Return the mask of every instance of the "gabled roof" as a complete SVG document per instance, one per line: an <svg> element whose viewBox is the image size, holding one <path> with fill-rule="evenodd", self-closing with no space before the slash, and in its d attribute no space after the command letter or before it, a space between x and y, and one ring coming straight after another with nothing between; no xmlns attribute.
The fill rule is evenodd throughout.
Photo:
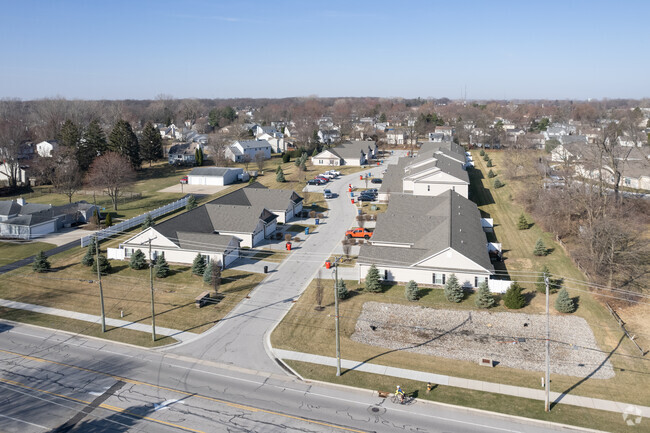
<svg viewBox="0 0 650 433"><path fill-rule="evenodd" d="M175 240L170 239L182 249L207 251L210 252L224 252L226 248L230 245L234 237L230 235L222 235L211 233L206 234L204 233L187 232L179 231Z"/></svg>
<svg viewBox="0 0 650 433"><path fill-rule="evenodd" d="M328 149L331 152L343 159L360 158L362 153L366 155L368 148L376 146L376 144L374 141L352 141L343 143L335 147Z"/></svg>
<svg viewBox="0 0 650 433"><path fill-rule="evenodd" d="M298 203L304 200L297 193L292 190L269 189L257 182L246 187L239 189L209 202L208 204L230 205L239 206L253 206L262 207L274 211L286 210L290 202Z"/></svg>
<svg viewBox="0 0 650 433"><path fill-rule="evenodd" d="M244 140L236 142L244 149L256 148L265 147L271 147L271 146L267 140Z"/></svg>
<svg viewBox="0 0 650 433"><path fill-rule="evenodd" d="M8 216L9 215L15 215L20 212L21 206L14 200L4 200L0 202L0 215Z"/></svg>
<svg viewBox="0 0 650 433"><path fill-rule="evenodd" d="M480 214L476 205L456 192L450 190L438 196L433 197L396 194L392 196L386 212L378 216L377 224L371 242L362 246L359 255L358 262L402 266L411 266L434 255L451 248L489 271L493 270L486 247L486 237L481 227ZM400 245L395 247L373 245L377 243Z"/></svg>
<svg viewBox="0 0 650 433"><path fill-rule="evenodd" d="M30 214L20 215L9 219L3 222L3 224L7 224L21 226L32 226L40 224L44 222L50 221L54 219L50 212L45 211L45 212Z"/></svg>
<svg viewBox="0 0 650 433"><path fill-rule="evenodd" d="M214 167L195 167L188 175L195 176L223 176L230 171L235 171L240 172L244 171L240 168L215 167Z"/></svg>

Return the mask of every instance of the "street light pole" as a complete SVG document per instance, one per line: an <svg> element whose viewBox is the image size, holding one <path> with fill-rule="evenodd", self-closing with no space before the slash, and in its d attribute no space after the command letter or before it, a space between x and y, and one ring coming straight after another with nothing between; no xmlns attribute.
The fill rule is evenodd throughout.
<svg viewBox="0 0 650 433"><path fill-rule="evenodd" d="M95 234L95 244L96 264L100 296L101 318L101 330L103 334L106 330L105 319L105 313L104 304L102 283L101 278L101 274L99 262L99 250L98 243L99 241L97 231ZM93 192L93 200L95 208L94 212L98 213L97 214L97 223L99 226L99 211L96 204L96 199L95 192ZM96 228L99 230L99 227Z"/></svg>
<svg viewBox="0 0 650 433"><path fill-rule="evenodd" d="M334 260L335 274L334 294L335 302L335 327L336 343L336 347L337 367L336 376L341 376L341 362L340 345L339 322L339 314L338 291L338 286L339 282L338 277L338 261L340 260L340 256Z"/></svg>
<svg viewBox="0 0 650 433"><path fill-rule="evenodd" d="M546 295L546 363L545 386L545 411L548 412L550 411L550 327L549 304L549 280L548 275L544 274L545 287Z"/></svg>
<svg viewBox="0 0 650 433"><path fill-rule="evenodd" d="M154 299L153 276L153 260L152 255L151 244L152 240L156 239L156 237L153 237L144 242L148 242L149 246L149 258L150 280L151 307L152 321L152 339L155 343L156 340L155 323L155 312Z"/></svg>

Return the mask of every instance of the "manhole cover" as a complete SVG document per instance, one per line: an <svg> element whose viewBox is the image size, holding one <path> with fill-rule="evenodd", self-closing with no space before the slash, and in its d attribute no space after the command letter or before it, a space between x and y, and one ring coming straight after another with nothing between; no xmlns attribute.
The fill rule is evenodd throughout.
<svg viewBox="0 0 650 433"><path fill-rule="evenodd" d="M371 414L376 416L384 414L386 412L386 408L379 406L370 406L368 410Z"/></svg>
<svg viewBox="0 0 650 433"><path fill-rule="evenodd" d="M377 407L372 407L371 410L373 412L378 412L381 410Z"/></svg>

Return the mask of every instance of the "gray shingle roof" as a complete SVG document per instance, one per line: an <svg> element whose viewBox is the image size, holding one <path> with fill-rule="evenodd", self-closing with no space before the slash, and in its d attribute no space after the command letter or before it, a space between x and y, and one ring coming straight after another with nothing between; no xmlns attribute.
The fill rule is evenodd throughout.
<svg viewBox="0 0 650 433"><path fill-rule="evenodd" d="M358 263L410 266L448 248L452 248L487 270L493 270L486 247L487 240L480 223L480 214L475 204L452 190L438 196L425 197L397 194L392 196L386 212L379 215L371 243L362 246L359 254ZM380 246L372 245L376 243L392 243L410 246L408 248Z"/></svg>
<svg viewBox="0 0 650 433"><path fill-rule="evenodd" d="M241 172L244 170L236 168L218 167L196 167L188 174L194 176L222 176L226 175L230 171L236 171Z"/></svg>
<svg viewBox="0 0 650 433"><path fill-rule="evenodd" d="M177 243L182 249L206 251L211 252L224 252L232 240L234 236L224 235L209 233L210 234L189 232L177 232Z"/></svg>
<svg viewBox="0 0 650 433"><path fill-rule="evenodd" d="M270 147L269 141L265 140L243 140L238 142L242 147L244 149L255 148Z"/></svg>
<svg viewBox="0 0 650 433"><path fill-rule="evenodd" d="M21 206L14 200L5 200L0 202L0 215L6 216L18 214L20 212Z"/></svg>
<svg viewBox="0 0 650 433"><path fill-rule="evenodd" d="M374 141L353 141L351 142L347 142L335 147L329 149L331 152L344 159L359 158L362 152L366 156L368 152L368 147L374 148L376 144Z"/></svg>
<svg viewBox="0 0 650 433"><path fill-rule="evenodd" d="M269 210L276 211L283 211L287 209L290 202L298 203L303 200L298 194L291 190L268 189L257 182L244 188L240 189L209 202L209 204L231 205L238 206L260 206Z"/></svg>

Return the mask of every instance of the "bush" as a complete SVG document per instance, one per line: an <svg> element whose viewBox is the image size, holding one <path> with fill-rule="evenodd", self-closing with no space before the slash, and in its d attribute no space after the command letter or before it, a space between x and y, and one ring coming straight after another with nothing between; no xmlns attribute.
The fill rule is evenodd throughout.
<svg viewBox="0 0 650 433"><path fill-rule="evenodd" d="M487 167L493 167L493 163L491 159L489 159L486 164Z"/></svg>
<svg viewBox="0 0 650 433"><path fill-rule="evenodd" d="M97 272L97 262L99 262L99 269L101 274L104 275L109 273L113 270L110 263L106 257L102 255L99 255L96 261L93 261L92 266L92 270L93 272Z"/></svg>
<svg viewBox="0 0 650 433"><path fill-rule="evenodd" d="M524 307L526 302L524 297L522 293L522 289L517 282L513 282L507 290L503 298L504 304L508 309L519 309Z"/></svg>
<svg viewBox="0 0 650 433"><path fill-rule="evenodd" d="M563 313L573 313L576 309L574 301L570 298L568 293L566 289L562 289L558 294L557 298L556 298L554 306L557 311Z"/></svg>
<svg viewBox="0 0 650 433"><path fill-rule="evenodd" d="M498 179L495 179L494 184L493 182L493 187L496 189L498 189L504 186L502 182Z"/></svg>
<svg viewBox="0 0 650 433"><path fill-rule="evenodd" d="M156 262L154 269L156 277L161 278L166 278L170 273L170 269L163 252L157 259Z"/></svg>
<svg viewBox="0 0 650 433"><path fill-rule="evenodd" d="M518 230L525 230L529 228L529 224L524 214L522 213L521 213L518 220L517 227Z"/></svg>
<svg viewBox="0 0 650 433"><path fill-rule="evenodd" d="M489 156L486 154L483 156L483 160L486 161L486 162L490 160Z"/></svg>
<svg viewBox="0 0 650 433"><path fill-rule="evenodd" d="M141 270L144 269L148 267L147 265L146 258L143 252L139 249L137 249L131 256L129 266L133 269L137 270Z"/></svg>
<svg viewBox="0 0 650 433"><path fill-rule="evenodd" d="M286 182L282 168L279 165L279 169L277 172L276 177L276 181L282 183Z"/></svg>
<svg viewBox="0 0 650 433"><path fill-rule="evenodd" d="M186 210L190 210L195 208L197 207L197 203L196 198L194 195L189 195L186 204Z"/></svg>
<svg viewBox="0 0 650 433"><path fill-rule="evenodd" d="M282 154L282 161L283 163L287 163L290 162L291 155L289 155L291 154L286 152Z"/></svg>
<svg viewBox="0 0 650 433"><path fill-rule="evenodd" d="M379 272L375 265L373 264L368 271L365 281L365 290L374 293L378 293L382 291L382 288L380 280Z"/></svg>
<svg viewBox="0 0 650 433"><path fill-rule="evenodd" d="M199 253L197 253L197 255L193 261L192 268L191 267L192 274L202 276L204 273L206 266L205 258Z"/></svg>
<svg viewBox="0 0 650 433"><path fill-rule="evenodd" d="M35 257L32 267L33 271L40 273L45 272L51 268L51 265L47 258L44 251L40 251Z"/></svg>
<svg viewBox="0 0 650 433"><path fill-rule="evenodd" d="M481 149L479 153L481 157L482 156L485 156L485 152L484 149Z"/></svg>
<svg viewBox="0 0 650 433"><path fill-rule="evenodd" d="M345 283L343 279L339 279L336 289L337 294L338 298L342 300L347 298L349 294Z"/></svg>
<svg viewBox="0 0 650 433"><path fill-rule="evenodd" d="M462 287L461 287L455 274L451 274L444 287L444 293L446 298L449 302L458 303L462 301L464 297L464 293Z"/></svg>
<svg viewBox="0 0 650 433"><path fill-rule="evenodd" d="M150 214L147 214L142 225L142 229L144 230L148 228L153 227L155 224Z"/></svg>
<svg viewBox="0 0 650 433"><path fill-rule="evenodd" d="M106 215L105 222L105 227L111 227L113 224L112 219L112 215L113 214L109 213Z"/></svg>
<svg viewBox="0 0 650 433"><path fill-rule="evenodd" d="M536 256L546 256L548 253L548 251L544 244L542 239L540 238L539 238L536 243L534 248L533 253Z"/></svg>
<svg viewBox="0 0 650 433"><path fill-rule="evenodd" d="M488 173L488 178L493 178L497 176L495 172L491 169L490 169Z"/></svg>
<svg viewBox="0 0 650 433"><path fill-rule="evenodd" d="M414 301L418 300L419 296L419 291L417 283L413 280L410 280L407 284L405 288L405 295L406 299L410 301Z"/></svg>
<svg viewBox="0 0 650 433"><path fill-rule="evenodd" d="M495 305L495 301L494 297L489 289L488 282L484 281L480 283L478 290L477 295L475 302L475 305L479 308L489 308Z"/></svg>

